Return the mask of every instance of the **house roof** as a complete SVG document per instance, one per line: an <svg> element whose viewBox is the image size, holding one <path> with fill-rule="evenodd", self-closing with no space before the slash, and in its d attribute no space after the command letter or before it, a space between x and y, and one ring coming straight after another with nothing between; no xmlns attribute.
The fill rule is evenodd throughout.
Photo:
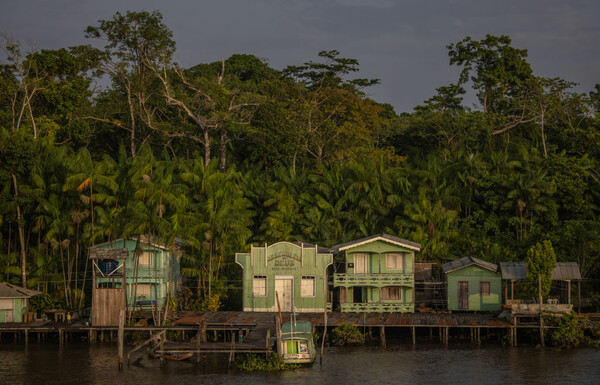
<svg viewBox="0 0 600 385"><path fill-rule="evenodd" d="M445 274L472 265L476 265L482 268L496 272L497 270L497 265L492 263L480 260L469 256L470 257L465 257L442 265L442 268Z"/></svg>
<svg viewBox="0 0 600 385"><path fill-rule="evenodd" d="M144 235L140 235L140 243L143 244L148 245L162 249L168 250L168 247L162 244L157 243L158 239L155 237L151 237ZM114 245L117 247L121 246L124 240L137 241L137 236L135 237L121 238L111 241L100 243L93 246L90 248L96 248L100 246L110 245ZM177 247L177 241L176 244Z"/></svg>
<svg viewBox="0 0 600 385"><path fill-rule="evenodd" d="M551 280L581 280L582 278L577 262L557 262L555 267L552 272ZM500 272L503 279L514 280L523 280L527 279L527 270L526 263L522 262L500 262L499 265Z"/></svg>
<svg viewBox="0 0 600 385"><path fill-rule="evenodd" d="M421 247L419 243L412 242L404 239L387 234L382 233L375 235L348 242L333 246L328 250L331 252L337 252L365 244L377 241L383 241L417 251L420 251Z"/></svg>
<svg viewBox="0 0 600 385"><path fill-rule="evenodd" d="M0 282L0 298L29 298L41 294L41 292L34 290L27 289L19 286L14 285L4 282Z"/></svg>
<svg viewBox="0 0 600 385"><path fill-rule="evenodd" d="M317 252L321 254L325 254L330 253L330 250L325 247L320 246L313 244L305 242L297 241L293 242L291 242L295 245L305 248L313 248L317 247Z"/></svg>

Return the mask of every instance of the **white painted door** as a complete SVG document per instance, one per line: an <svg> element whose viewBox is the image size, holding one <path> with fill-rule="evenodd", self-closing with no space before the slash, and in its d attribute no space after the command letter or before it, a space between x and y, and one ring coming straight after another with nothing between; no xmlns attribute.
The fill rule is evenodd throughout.
<svg viewBox="0 0 600 385"><path fill-rule="evenodd" d="M279 300L279 304L282 312L292 312L293 285L293 279L287 278L283 279L279 279L275 278L275 290L277 294Z"/></svg>

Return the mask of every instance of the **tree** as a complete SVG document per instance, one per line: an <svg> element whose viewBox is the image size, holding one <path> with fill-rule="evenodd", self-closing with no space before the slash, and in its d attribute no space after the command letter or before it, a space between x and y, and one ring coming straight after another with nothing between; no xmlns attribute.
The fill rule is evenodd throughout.
<svg viewBox="0 0 600 385"><path fill-rule="evenodd" d="M552 272L556 265L556 255L553 247L551 241L546 240L541 243L538 243L530 248L527 253L526 263L527 265L527 275L533 292L538 292L540 298L548 295L551 288L551 282Z"/></svg>
<svg viewBox="0 0 600 385"><path fill-rule="evenodd" d="M451 65L463 66L458 83L459 86L471 80L485 112L501 112L505 98L511 95L517 90L519 85L530 77L532 72L529 64L526 60L527 50L517 49L510 46L512 41L507 35L493 36L488 34L485 38L479 41L475 41L471 37L467 37L459 42L447 46Z"/></svg>

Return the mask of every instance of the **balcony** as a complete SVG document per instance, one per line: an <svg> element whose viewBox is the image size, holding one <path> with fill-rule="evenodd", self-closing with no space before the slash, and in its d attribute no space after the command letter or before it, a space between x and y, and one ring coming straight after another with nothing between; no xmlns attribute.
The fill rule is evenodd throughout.
<svg viewBox="0 0 600 385"><path fill-rule="evenodd" d="M378 302L374 303L341 303L341 312L366 312L368 313L373 312L377 313L390 312L414 312L414 304L410 303L395 303Z"/></svg>
<svg viewBox="0 0 600 385"><path fill-rule="evenodd" d="M334 276L334 287L352 287L357 286L378 287L397 286L414 287L414 278L412 273L403 273L387 274L383 273L369 274L340 274L336 273Z"/></svg>

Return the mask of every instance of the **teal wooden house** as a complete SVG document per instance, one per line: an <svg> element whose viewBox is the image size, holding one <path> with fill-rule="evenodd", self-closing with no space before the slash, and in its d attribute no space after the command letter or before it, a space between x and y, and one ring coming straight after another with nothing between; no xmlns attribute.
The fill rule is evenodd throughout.
<svg viewBox="0 0 600 385"><path fill-rule="evenodd" d="M151 242L146 237L141 237L139 242L136 238L118 240L96 245L90 249L90 257L93 267L92 319L93 325L115 325L118 320L118 313L120 309L133 310L144 310L161 309L169 296L174 296L179 289L181 282L179 258L173 248Z"/></svg>
<svg viewBox="0 0 600 385"><path fill-rule="evenodd" d="M334 246L329 250L338 255L338 271L334 273L334 287L339 289L340 311L345 312L414 312L414 260L415 252L420 250L420 244L412 242L386 234L379 234Z"/></svg>
<svg viewBox="0 0 600 385"><path fill-rule="evenodd" d="M313 245L302 243L279 242L271 245L266 244L262 247L251 246L250 253L236 253L236 263L243 268L243 310L258 312L275 312L279 310L286 312L294 311L299 312L322 312L326 310L328 296L327 283L327 269L333 262L332 254L327 249Z"/></svg>
<svg viewBox="0 0 600 385"><path fill-rule="evenodd" d="M0 323L17 322L23 322L24 315L27 313L27 302L32 297L41 294L40 292L14 285L4 282L0 282Z"/></svg>
<svg viewBox="0 0 600 385"><path fill-rule="evenodd" d="M467 257L441 265L446 276L447 284L447 306L449 311L499 311L501 308L502 294L501 283L501 277L497 272L497 265L474 258L470 257Z"/></svg>

